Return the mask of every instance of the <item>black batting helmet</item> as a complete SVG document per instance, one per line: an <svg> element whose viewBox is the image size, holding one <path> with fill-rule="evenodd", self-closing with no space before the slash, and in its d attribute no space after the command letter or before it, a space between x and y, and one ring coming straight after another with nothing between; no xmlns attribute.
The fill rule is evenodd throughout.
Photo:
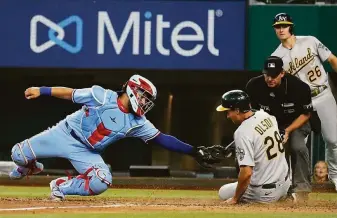
<svg viewBox="0 0 337 218"><path fill-rule="evenodd" d="M290 33L293 34L293 30L294 24L292 17L289 14L285 13L280 13L276 15L275 16L273 20L273 24L272 26L274 27L278 25L289 25L290 27Z"/></svg>
<svg viewBox="0 0 337 218"><path fill-rule="evenodd" d="M223 95L221 101L221 105L220 105L215 109L218 111L234 110L239 109L240 112L249 112L247 111L251 110L250 101L248 94L241 90L231 90L233 91L229 91L224 94Z"/></svg>

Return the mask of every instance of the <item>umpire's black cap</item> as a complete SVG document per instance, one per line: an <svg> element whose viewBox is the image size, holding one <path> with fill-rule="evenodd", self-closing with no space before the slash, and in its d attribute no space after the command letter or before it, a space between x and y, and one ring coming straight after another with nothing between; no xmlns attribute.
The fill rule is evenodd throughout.
<svg viewBox="0 0 337 218"><path fill-rule="evenodd" d="M276 78L283 70L283 62L281 58L275 56L271 56L269 57L268 57L264 64L263 74L265 74L273 78Z"/></svg>

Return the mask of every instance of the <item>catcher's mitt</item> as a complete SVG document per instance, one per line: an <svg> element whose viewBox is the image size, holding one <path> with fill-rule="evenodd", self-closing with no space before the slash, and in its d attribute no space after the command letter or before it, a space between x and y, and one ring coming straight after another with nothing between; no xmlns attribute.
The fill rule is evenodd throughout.
<svg viewBox="0 0 337 218"><path fill-rule="evenodd" d="M200 146L196 148L195 153L195 158L199 165L207 169L213 168L213 164L219 163L226 158L227 158L231 157L234 153L235 152L235 148L234 143L232 143L225 147L221 145L214 145L210 147Z"/></svg>
<svg viewBox="0 0 337 218"><path fill-rule="evenodd" d="M204 168L209 169L213 168L212 164L217 163L217 160L213 158L209 151L207 147L203 146L200 146L195 149L195 159L200 166Z"/></svg>
<svg viewBox="0 0 337 218"><path fill-rule="evenodd" d="M235 156L235 147L234 140L233 142L226 146L218 145L214 145L210 147L207 148L209 153L210 153L212 157L220 162L226 158L231 158L229 157Z"/></svg>

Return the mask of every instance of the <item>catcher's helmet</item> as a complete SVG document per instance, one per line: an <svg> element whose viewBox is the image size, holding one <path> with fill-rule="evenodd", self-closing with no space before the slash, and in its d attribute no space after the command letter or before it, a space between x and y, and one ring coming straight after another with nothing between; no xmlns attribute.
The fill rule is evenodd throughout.
<svg viewBox="0 0 337 218"><path fill-rule="evenodd" d="M141 116L146 114L154 105L154 101L156 98L157 94L157 90L153 83L147 79L139 75L133 75L128 81L126 84L126 92L130 100L130 101L132 108L136 115Z"/></svg>
<svg viewBox="0 0 337 218"><path fill-rule="evenodd" d="M215 109L218 111L222 111L239 109L240 112L249 112L247 111L251 110L250 101L248 94L243 91L239 90L231 90L233 91L229 91L224 94L223 95L221 101L221 105L220 105Z"/></svg>

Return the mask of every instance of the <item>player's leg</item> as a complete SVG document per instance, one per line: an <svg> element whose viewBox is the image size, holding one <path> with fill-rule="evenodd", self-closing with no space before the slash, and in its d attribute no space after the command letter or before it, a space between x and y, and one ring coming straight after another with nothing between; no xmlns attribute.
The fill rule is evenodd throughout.
<svg viewBox="0 0 337 218"><path fill-rule="evenodd" d="M42 163L36 161L37 158L35 153L33 150L29 139L26 140L13 146L11 155L12 159L16 164L17 165L9 174L10 179L20 179L27 175L37 174L41 172L41 170L42 172L44 167Z"/></svg>
<svg viewBox="0 0 337 218"><path fill-rule="evenodd" d="M322 133L323 138L326 144L326 158L328 165L329 175L330 179L334 182L337 190L337 107L336 102L331 92L328 90L321 95L323 96L318 96L318 98L313 99L313 105L316 110L321 121Z"/></svg>
<svg viewBox="0 0 337 218"><path fill-rule="evenodd" d="M72 153L69 159L75 168L80 174L79 176L72 178L68 178L64 177L54 180L50 183L51 191L51 198L57 200L63 200L65 197L65 195L79 195L83 196L96 195L100 194L109 188L112 182L112 176L108 167L104 162L101 156L97 153L92 152L85 147L81 148L83 149L77 148L76 153Z"/></svg>
<svg viewBox="0 0 337 218"><path fill-rule="evenodd" d="M287 192L291 184L290 179L288 178L286 179L284 178L279 181L275 183L274 182L274 187L267 187L263 186L255 187L248 186L247 190L243 196L242 197L241 202L246 203L274 203L281 200L285 199L287 196Z"/></svg>
<svg viewBox="0 0 337 218"><path fill-rule="evenodd" d="M229 183L222 186L219 190L218 194L220 199L222 200L226 200L230 198L234 197L235 193L238 183L239 182L234 182L236 183Z"/></svg>
<svg viewBox="0 0 337 218"><path fill-rule="evenodd" d="M301 127L292 132L289 138L289 143L291 154L291 161L293 176L292 180L294 187L294 192L307 192L305 193L311 192L310 169L309 151L306 145L306 139L311 130L308 122Z"/></svg>
<svg viewBox="0 0 337 218"><path fill-rule="evenodd" d="M11 156L13 161L16 163L17 167L13 169L9 175L11 179L20 179L27 175L33 174L37 174L43 170L43 164L36 161L39 158L60 157L64 157L67 152L67 148L69 147L71 143L77 143L66 131L63 121L55 126L43 132L21 142L13 146Z"/></svg>

